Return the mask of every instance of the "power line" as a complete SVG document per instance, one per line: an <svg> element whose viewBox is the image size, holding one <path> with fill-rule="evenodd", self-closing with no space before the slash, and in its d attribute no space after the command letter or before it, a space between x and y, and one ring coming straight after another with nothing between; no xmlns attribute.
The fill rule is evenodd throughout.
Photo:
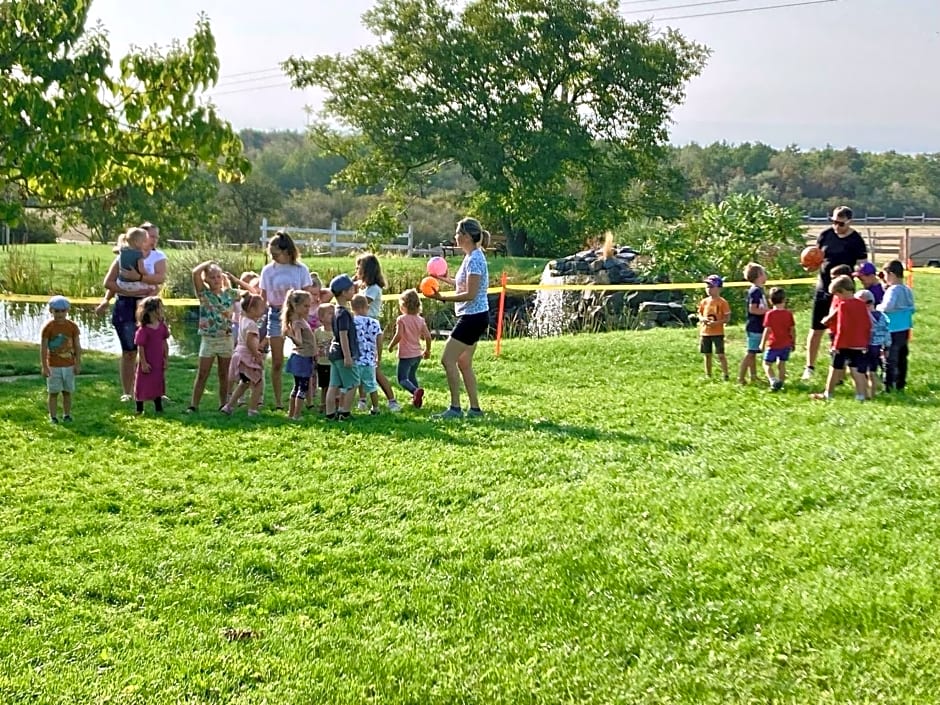
<svg viewBox="0 0 940 705"><path fill-rule="evenodd" d="M209 92L212 97L264 90L275 88L287 87L294 85L290 82L284 82L280 83L260 86L251 86L233 90L218 92Z"/></svg>
<svg viewBox="0 0 940 705"><path fill-rule="evenodd" d="M239 84L262 82L282 78L284 73L279 71L270 75L259 76L252 78L245 78L231 81L221 80L217 86L217 87L221 88Z"/></svg>
<svg viewBox="0 0 940 705"><path fill-rule="evenodd" d="M632 14L647 14L650 12L657 12L667 10L679 9L711 5L716 5L740 2L742 0L713 0L706 2L700 2L685 4L651 8L647 10L632 10L620 13L621 15Z"/></svg>
<svg viewBox="0 0 940 705"><path fill-rule="evenodd" d="M686 15L681 16L661 17L652 17L655 22L683 19L696 18L754 12L778 9L821 4L835 2L839 0L810 0L802 2L795 2L783 4L738 9Z"/></svg>
<svg viewBox="0 0 940 705"><path fill-rule="evenodd" d="M275 66L275 67L264 69L248 71L230 74L224 74L220 77L221 81L226 79L272 72L273 71L281 71L280 66Z"/></svg>

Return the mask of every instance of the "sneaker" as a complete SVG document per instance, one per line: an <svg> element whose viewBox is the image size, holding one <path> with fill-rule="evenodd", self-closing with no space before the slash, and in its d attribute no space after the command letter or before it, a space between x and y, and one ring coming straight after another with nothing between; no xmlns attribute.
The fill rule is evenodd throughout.
<svg viewBox="0 0 940 705"><path fill-rule="evenodd" d="M228 416L231 416L233 412L232 408L227 404L226 404L219 408L220 412Z"/></svg>
<svg viewBox="0 0 940 705"><path fill-rule="evenodd" d="M467 414L468 417L478 417L476 418L482 417L485 415L482 409L472 407L468 409Z"/></svg>
<svg viewBox="0 0 940 705"><path fill-rule="evenodd" d="M784 385L783 381L779 380L774 380L771 384L771 391L776 392L782 390Z"/></svg>
<svg viewBox="0 0 940 705"><path fill-rule="evenodd" d="M397 413L401 411L402 407L396 399L393 399L388 402L388 407L390 412Z"/></svg>
<svg viewBox="0 0 940 705"><path fill-rule="evenodd" d="M814 374L814 368L809 366L805 367L801 377L801 381L806 381L811 380Z"/></svg>
<svg viewBox="0 0 940 705"><path fill-rule="evenodd" d="M437 420L463 418L463 411L458 408L450 407L444 411L434 415L430 418Z"/></svg>
<svg viewBox="0 0 940 705"><path fill-rule="evenodd" d="M122 394L120 398L121 403L125 403L131 401L132 401L133 397L129 394Z"/></svg>
<svg viewBox="0 0 940 705"><path fill-rule="evenodd" d="M187 414L193 414L197 412L198 410L196 407L192 406L188 406L184 413Z"/></svg>
<svg viewBox="0 0 940 705"><path fill-rule="evenodd" d="M349 421L353 418L350 412L337 412L336 421Z"/></svg>
<svg viewBox="0 0 940 705"><path fill-rule="evenodd" d="M810 399L815 400L828 401L832 398L828 394L824 393L812 393L809 395Z"/></svg>
<svg viewBox="0 0 940 705"><path fill-rule="evenodd" d="M249 409L247 412L247 416L252 417L257 417L259 413L257 409Z"/></svg>
<svg viewBox="0 0 940 705"><path fill-rule="evenodd" d="M164 395L160 398L162 399L162 403L166 404L170 404L173 403L171 399L168 396Z"/></svg>
<svg viewBox="0 0 940 705"><path fill-rule="evenodd" d="M365 411L368 407L367 400L363 398L359 398L357 409L360 411Z"/></svg>
<svg viewBox="0 0 940 705"><path fill-rule="evenodd" d="M423 404L423 397L425 392L423 388L418 388L415 392L413 396L412 403L415 408L421 408Z"/></svg>
<svg viewBox="0 0 940 705"><path fill-rule="evenodd" d="M858 401L863 402L867 400L867 398L865 394L856 394L855 397L856 401Z"/></svg>
<svg viewBox="0 0 940 705"><path fill-rule="evenodd" d="M63 416L63 422L70 423L73 421L72 416L68 414L67 414Z"/></svg>
<svg viewBox="0 0 940 705"><path fill-rule="evenodd" d="M58 418L55 416L51 416L50 419L50 423L53 424L58 424L59 422Z"/></svg>
<svg viewBox="0 0 940 705"><path fill-rule="evenodd" d="M378 407L372 407L369 414L374 416L380 414L380 411Z"/></svg>

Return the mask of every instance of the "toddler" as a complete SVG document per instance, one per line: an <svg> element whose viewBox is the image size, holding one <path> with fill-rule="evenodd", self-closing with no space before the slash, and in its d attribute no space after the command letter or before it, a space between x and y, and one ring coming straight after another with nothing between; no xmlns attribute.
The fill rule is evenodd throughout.
<svg viewBox="0 0 940 705"><path fill-rule="evenodd" d="M871 289L863 289L855 293L855 298L865 302L872 321L871 337L866 355L867 379L866 395L868 399L873 399L878 390L878 369L883 366L883 358L890 346L891 339L888 327L887 319L883 313L875 309L875 297Z"/></svg>
<svg viewBox="0 0 940 705"><path fill-rule="evenodd" d="M356 273L355 280L359 283L360 293L366 297L368 303L366 315L380 323L382 308L382 293L386 284L378 258L373 254L367 253L359 256L356 261ZM377 383L387 398L389 411L394 412L400 411L401 407L395 396L394 391L381 369L381 345L377 352L375 377ZM365 388L360 388L360 400L359 409L365 409Z"/></svg>
<svg viewBox="0 0 940 705"><path fill-rule="evenodd" d="M720 295L724 280L718 275L711 275L704 280L706 287L706 297L701 300L698 306L698 311L700 326L700 351L704 358L705 375L711 378L712 370L712 354L717 354L725 382L729 379L728 363L725 351L724 327L730 320L731 312L729 303Z"/></svg>
<svg viewBox="0 0 940 705"><path fill-rule="evenodd" d="M856 399L863 402L866 398L867 376L867 352L871 334L872 322L865 303L854 297L855 285L851 276L843 275L832 280L829 290L833 297L832 312L821 321L825 325L834 324L834 334L832 350L832 360L824 392L811 394L811 399L824 400L830 399L837 383L847 366L855 383Z"/></svg>
<svg viewBox="0 0 940 705"><path fill-rule="evenodd" d="M168 340L170 333L165 323L165 313L162 299L155 295L141 300L138 305L136 317L138 327L135 336L135 341L138 351L138 361L134 386L137 415L142 415L144 408L144 402L153 400L156 413L163 413L162 401L166 391L165 375L169 351Z"/></svg>
<svg viewBox="0 0 940 705"><path fill-rule="evenodd" d="M332 328L334 310L332 305L321 303L318 308L318 318L321 325L314 331L317 348L316 367L316 375L317 385L320 390L320 400L319 413L326 413L326 396L330 380L329 348L333 339Z"/></svg>
<svg viewBox="0 0 940 705"><path fill-rule="evenodd" d="M294 384L290 396L288 415L289 419L296 421L301 419L304 403L314 369L316 354L316 344L314 334L308 322L313 299L309 291L293 289L288 292L282 310L281 328L294 344L294 350L287 362L286 371L294 376Z"/></svg>
<svg viewBox="0 0 940 705"><path fill-rule="evenodd" d="M352 279L345 273L331 279L330 289L336 301L332 326L333 335L328 354L331 366L330 383L326 398L326 414L328 419L341 421L351 419L351 406L359 381L358 375L354 363L359 354L355 323L347 306L355 294L356 287Z"/></svg>
<svg viewBox="0 0 940 705"><path fill-rule="evenodd" d="M379 413L378 402L378 392L377 371L378 352L382 346L382 331L378 321L368 315L369 301L365 295L357 294L351 299L351 305L353 312L359 353L355 360L355 365L360 381L360 393L368 393L371 403L371 414L375 415Z"/></svg>
<svg viewBox="0 0 940 705"><path fill-rule="evenodd" d="M266 313L267 308L263 297L246 290L241 299L242 317L235 349L230 364L228 373L229 379L238 380L228 401L220 410L229 416L246 390L250 390L250 398L247 412L248 416L257 416L264 383L264 357L260 345L260 334L258 322Z"/></svg>
<svg viewBox="0 0 940 705"><path fill-rule="evenodd" d="M903 281L904 268L900 260L893 260L886 265L883 273L887 288L883 301L876 308L887 316L891 342L886 359L885 372L885 389L901 391L905 388L908 368L909 342L913 325L912 317L915 311L914 293Z"/></svg>
<svg viewBox="0 0 940 705"><path fill-rule="evenodd" d="M748 373L752 382L757 380L757 356L760 352L760 343L763 335L764 325L764 315L769 311L763 288L768 276L762 266L752 262L745 266L743 273L744 277L751 285L747 293L747 321L745 327L745 332L747 341L746 354L740 365L738 377L738 382L743 385L747 383Z"/></svg>
<svg viewBox="0 0 940 705"><path fill-rule="evenodd" d="M81 354L80 333L78 326L68 318L70 303L64 296L53 296L47 304L52 318L43 325L40 335L41 339L40 355L42 375L46 380L48 397L47 407L51 423L57 424L58 394L62 394L63 422L72 422L71 410L72 396L75 390L75 377L80 371Z"/></svg>
<svg viewBox="0 0 940 705"><path fill-rule="evenodd" d="M764 328L759 348L766 350L764 354L764 370L770 386L771 391L778 391L783 388L786 377L786 363L795 344L795 320L793 314L786 307L786 294L782 288L775 287L770 290L770 301L773 307L764 315ZM777 362L777 375L773 375L773 365Z"/></svg>

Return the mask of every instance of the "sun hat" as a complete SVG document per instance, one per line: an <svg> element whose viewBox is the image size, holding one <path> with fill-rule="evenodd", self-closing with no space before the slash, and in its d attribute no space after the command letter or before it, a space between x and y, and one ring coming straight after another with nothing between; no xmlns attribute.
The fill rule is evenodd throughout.
<svg viewBox="0 0 940 705"><path fill-rule="evenodd" d="M49 309L53 311L68 311L70 308L70 303L66 297L60 295L56 295L51 298L48 303Z"/></svg>

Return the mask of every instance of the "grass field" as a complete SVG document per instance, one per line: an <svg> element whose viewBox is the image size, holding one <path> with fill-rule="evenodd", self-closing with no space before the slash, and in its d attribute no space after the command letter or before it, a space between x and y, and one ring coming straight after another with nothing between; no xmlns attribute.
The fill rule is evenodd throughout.
<svg viewBox="0 0 940 705"><path fill-rule="evenodd" d="M477 364L486 419L440 424L427 418L446 402L442 375L430 361L420 371L429 395L426 409L356 419L341 429L317 420L295 426L269 410L251 424L245 416L183 415L180 400L161 418L136 418L119 402L114 359L90 355L76 396L74 425L54 427L45 423L44 388L39 378L0 383L0 414L6 432L0 462L0 703L934 703L940 690L940 592L936 589L940 501L940 277L923 274L915 282L919 309L908 393L858 404L844 388L831 403L811 403L799 381L780 392L702 380L694 330L667 329L509 342L498 360L483 343ZM6 375L36 371L36 348L2 344L0 358ZM185 400L194 376L191 364L171 361L170 396ZM738 326L728 340L735 363L744 338ZM798 316L799 336L806 334L806 311Z"/></svg>

